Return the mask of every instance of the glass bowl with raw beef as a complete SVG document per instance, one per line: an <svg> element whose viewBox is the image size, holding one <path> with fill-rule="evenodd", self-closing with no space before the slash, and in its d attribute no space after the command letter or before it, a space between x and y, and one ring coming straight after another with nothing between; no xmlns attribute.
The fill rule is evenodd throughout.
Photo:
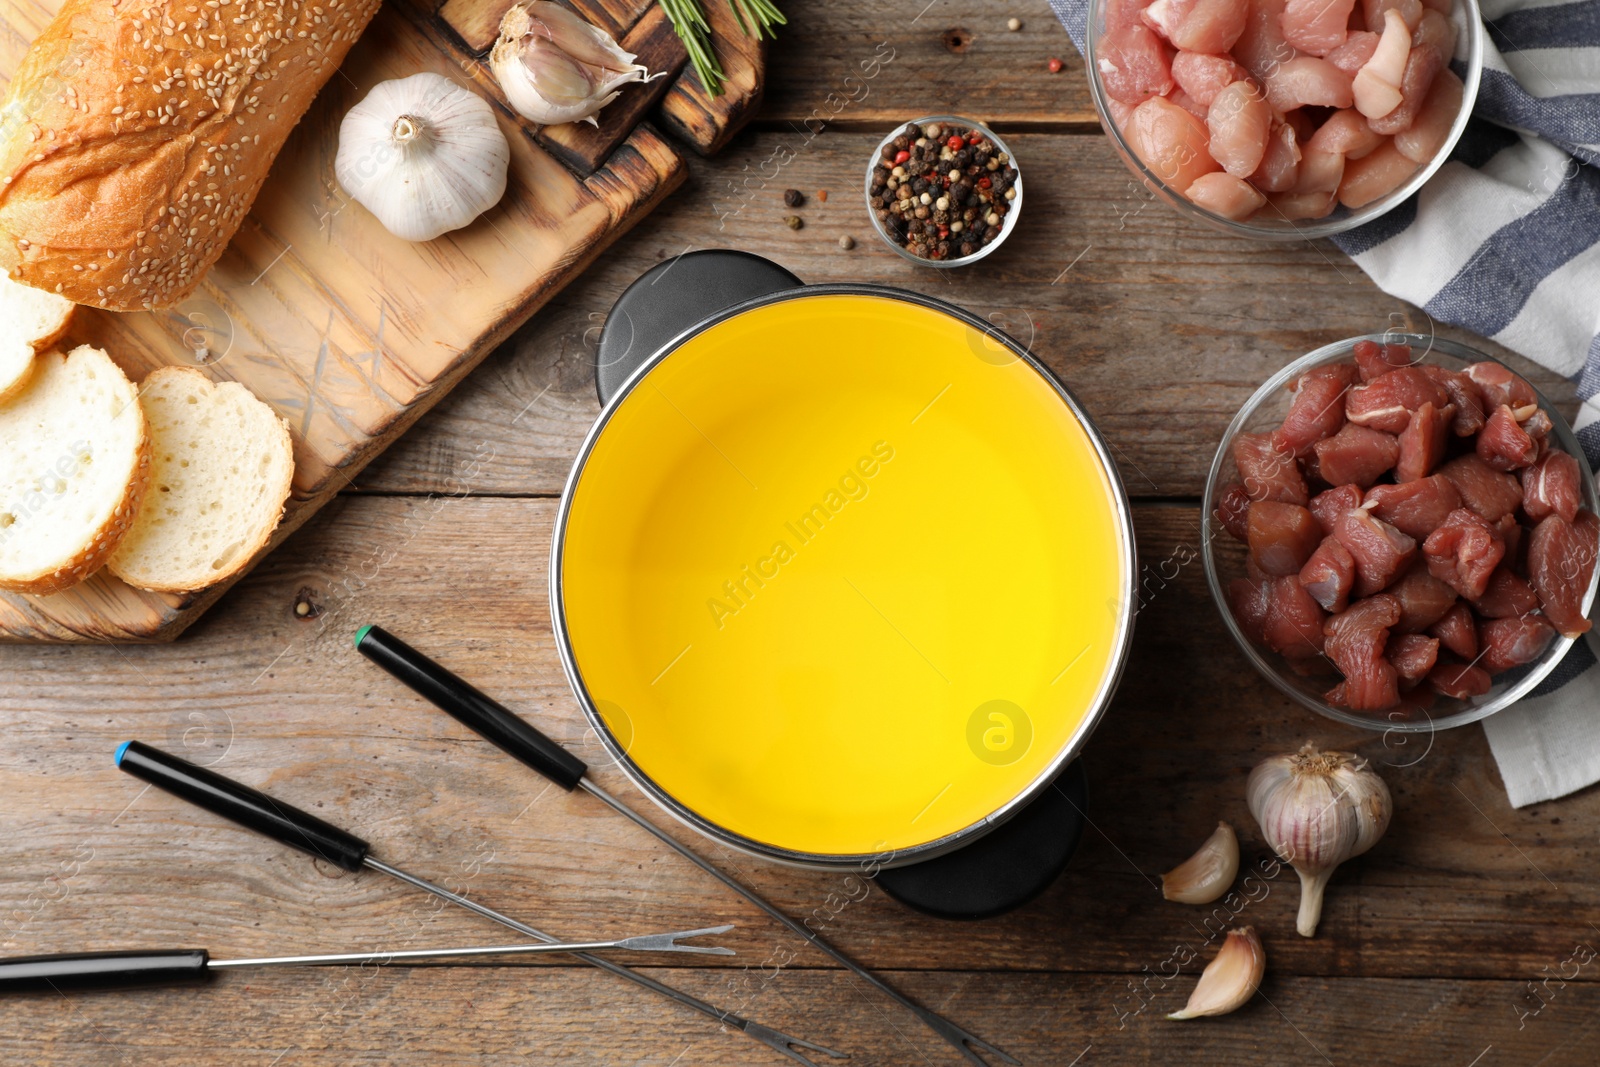
<svg viewBox="0 0 1600 1067"><path fill-rule="evenodd" d="M1265 676L1300 704L1359 727L1417 731L1459 725L1486 717L1535 689L1590 625L1600 528L1593 476L1569 424L1532 385L1501 362L1456 342L1393 333L1339 341L1295 361L1264 384L1233 420L1213 463L1203 502L1207 523L1203 554L1209 586L1233 636Z"/></svg>
<svg viewBox="0 0 1600 1067"><path fill-rule="evenodd" d="M1465 127L1479 85L1483 31L1476 0L1092 0L1086 54L1092 92L1102 124L1125 163L1163 198L1187 214L1226 230L1264 239L1295 239L1340 233L1378 217L1412 195L1444 162Z"/></svg>

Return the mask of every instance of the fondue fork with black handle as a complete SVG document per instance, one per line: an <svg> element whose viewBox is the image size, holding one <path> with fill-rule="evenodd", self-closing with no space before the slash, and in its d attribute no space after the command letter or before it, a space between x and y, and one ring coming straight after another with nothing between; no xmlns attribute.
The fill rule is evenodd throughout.
<svg viewBox="0 0 1600 1067"><path fill-rule="evenodd" d="M915 1002L826 942L815 932L618 800L587 776L588 765L547 736L472 685L379 626L368 625L356 633L356 649L406 685L469 728L565 790L581 788L645 830L856 975L903 1006L978 1067L990 1066L975 1050L980 1050L1007 1064L1020 1065L1016 1058Z"/></svg>
<svg viewBox="0 0 1600 1067"><path fill-rule="evenodd" d="M369 843L355 835L255 789L137 741L129 741L116 751L116 764L121 769L199 807L347 871L376 870L546 944L557 944L559 939L457 893L371 857ZM573 951L576 958L642 986L696 1010L723 1025L729 1026L809 1067L821 1067L802 1050L818 1052L842 1060L849 1055L776 1031L589 952ZM690 950L688 946L677 946L676 951Z"/></svg>

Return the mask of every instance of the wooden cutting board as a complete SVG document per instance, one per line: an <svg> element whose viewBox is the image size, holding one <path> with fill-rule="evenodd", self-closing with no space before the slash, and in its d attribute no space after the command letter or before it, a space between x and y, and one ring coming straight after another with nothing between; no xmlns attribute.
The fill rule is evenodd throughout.
<svg viewBox="0 0 1600 1067"><path fill-rule="evenodd" d="M82 308L66 343L90 343L109 351L136 382L161 364L201 365L214 379L240 381L289 421L298 464L290 502L270 552L612 242L684 180L680 143L702 153L714 153L756 111L761 96L764 49L737 27L725 0L704 0L728 81L721 96L710 97L687 66L684 49L653 0L570 0L575 11L611 32L661 79L631 87L601 114L599 127L577 124L539 128L510 110L485 61L508 0L389 0L323 91L276 161L250 216L195 296L169 311L122 314ZM332 172L340 118L377 82L432 70L478 91L493 102L513 151L508 189L502 203L470 226L423 245L397 240L339 189ZM224 592L225 586L186 596L143 593L102 572L76 588L45 598L0 593L0 641L160 641L174 638ZM0 80L8 79L60 0L0 0Z"/></svg>

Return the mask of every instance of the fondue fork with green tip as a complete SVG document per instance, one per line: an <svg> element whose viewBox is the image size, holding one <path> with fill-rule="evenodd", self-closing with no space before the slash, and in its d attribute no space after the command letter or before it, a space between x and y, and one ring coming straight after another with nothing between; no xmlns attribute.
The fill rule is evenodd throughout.
<svg viewBox="0 0 1600 1067"><path fill-rule="evenodd" d="M357 631L354 644L361 653L448 714L565 790L583 789L655 837L884 994L905 1007L977 1067L990 1066L975 1050L980 1050L1007 1064L1020 1065L1020 1060L913 1001L822 939L816 932L783 911L611 795L587 776L587 765L543 733L458 676L382 628L370 624Z"/></svg>

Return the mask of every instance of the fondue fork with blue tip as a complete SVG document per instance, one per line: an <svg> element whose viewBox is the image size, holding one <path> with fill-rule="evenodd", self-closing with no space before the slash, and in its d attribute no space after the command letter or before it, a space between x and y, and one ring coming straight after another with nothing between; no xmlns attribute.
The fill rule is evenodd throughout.
<svg viewBox="0 0 1600 1067"><path fill-rule="evenodd" d="M116 750L117 767L193 804L351 873L371 868L549 945L560 944L558 939L469 898L371 857L369 844L357 836L253 788L134 740ZM773 1030L587 951L571 951L576 958L668 997L748 1036L809 1067L819 1067L804 1051L815 1051L837 1059L849 1059L847 1054Z"/></svg>
<svg viewBox="0 0 1600 1067"><path fill-rule="evenodd" d="M587 776L587 764L498 702L381 627L369 624L358 631L354 642L359 651L430 702L565 790L582 789L643 829L884 994L906 1008L977 1067L989 1067L974 1049L980 1050L1009 1065L1021 1064L1016 1058L913 1001L824 940L815 932L618 800Z"/></svg>

